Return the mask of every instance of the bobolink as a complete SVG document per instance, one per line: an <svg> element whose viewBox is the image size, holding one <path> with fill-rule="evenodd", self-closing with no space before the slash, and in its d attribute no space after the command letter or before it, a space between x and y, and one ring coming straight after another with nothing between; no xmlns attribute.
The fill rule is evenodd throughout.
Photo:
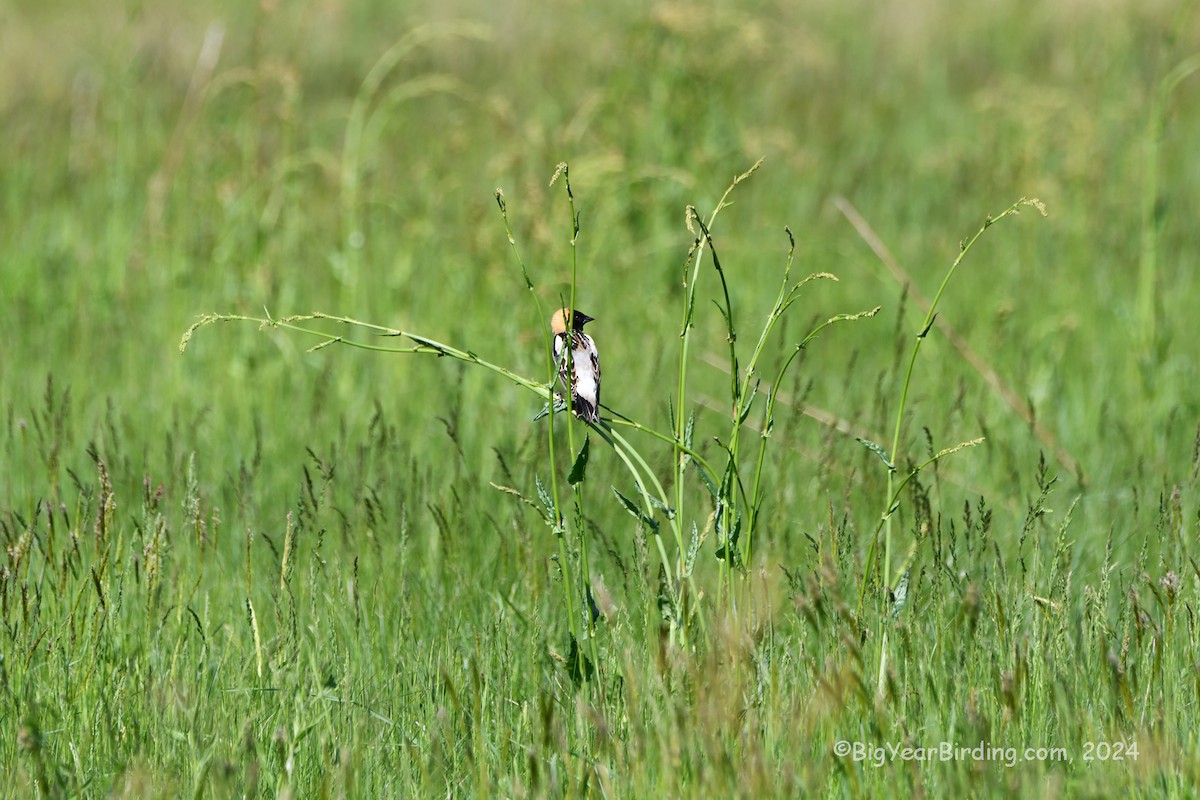
<svg viewBox="0 0 1200 800"><path fill-rule="evenodd" d="M554 357L559 368L559 376L565 389L571 393L573 413L579 418L589 422L599 422L600 372L598 353L592 338L583 332L584 325L595 319L577 310L572 312L560 307L552 316L551 328L554 335L553 346Z"/></svg>

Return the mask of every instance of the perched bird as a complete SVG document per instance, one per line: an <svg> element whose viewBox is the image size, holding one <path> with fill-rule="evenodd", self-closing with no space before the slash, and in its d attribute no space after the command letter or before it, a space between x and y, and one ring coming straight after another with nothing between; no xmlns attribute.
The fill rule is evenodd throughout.
<svg viewBox="0 0 1200 800"><path fill-rule="evenodd" d="M553 346L554 357L559 369L559 376L565 389L571 393L571 405L576 416L588 422L599 422L600 372L598 353L592 338L583 332L584 325L595 319L577 310L572 313L565 308L557 309L551 319L551 328L554 335Z"/></svg>

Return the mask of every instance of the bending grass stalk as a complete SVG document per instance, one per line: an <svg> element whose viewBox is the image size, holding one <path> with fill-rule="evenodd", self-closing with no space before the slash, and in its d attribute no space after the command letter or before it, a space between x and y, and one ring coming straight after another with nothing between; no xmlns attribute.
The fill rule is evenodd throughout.
<svg viewBox="0 0 1200 800"><path fill-rule="evenodd" d="M626 426L638 431L643 432L665 443L677 446L680 451L698 464L712 481L716 481L716 474L705 458L697 451L682 442L678 442L669 435L648 427L617 412L606 405L602 407L611 414L610 424L617 424Z"/></svg>
<svg viewBox="0 0 1200 800"><path fill-rule="evenodd" d="M745 561L748 563L752 557L754 537L765 492L762 481L767 441L773 427L774 409L777 401L778 389L786 373L799 354L825 329L839 322L856 320L875 316L882 307L877 306L869 310L851 314L840 314L830 318L812 330L795 347L779 370L772 385L777 389L769 393L764 412L752 486L748 528L745 546ZM837 278L826 273L819 273L808 277L794 288L792 294L811 279L822 277ZM791 303L790 299L788 304L783 306L780 313ZM764 340L767 329L764 329ZM773 325L773 321L769 321L769 325Z"/></svg>
<svg viewBox="0 0 1200 800"><path fill-rule="evenodd" d="M888 473L886 493L887 501L880 521L884 534L884 555L883 572L885 587L890 594L894 587L891 567L893 542L892 529L893 514L899 503L900 490L922 468L948 452L944 451L917 468L896 487L895 480L904 416L916 361L922 344L934 324L939 303L951 279L974 245L990 227L1004 218L1018 214L1022 206L1033 206L1045 216L1045 208L1039 199L1023 197L996 215L989 215L979 230L960 245L960 252L945 275L930 305L920 330L913 345L898 403L890 451L890 461L886 458ZM859 613L861 618L866 583L874 567L879 536L878 527L872 538L864 568L859 603ZM882 695L887 665L887 631L885 630L881 645L878 679L878 691Z"/></svg>
<svg viewBox="0 0 1200 800"><path fill-rule="evenodd" d="M738 378L741 372L737 355L737 334L727 280L709 229L699 217L694 220L700 228L711 255L711 259L720 283L725 303L724 307L714 300L725 322L727 331L726 341L729 349L730 405L733 420L729 443L726 447L728 458L727 466L719 486L717 530L719 537L718 541L724 553L717 592L718 604L723 593L727 591L730 610L737 617L737 598L732 589L732 572L737 555L735 537L737 530L737 503L729 501L734 495L734 485L745 503L746 496L740 473L738 450L740 428L753 397L743 403L744 393L749 386L739 387Z"/></svg>
<svg viewBox="0 0 1200 800"><path fill-rule="evenodd" d="M1030 426L1039 439L1064 467L1074 475L1081 485L1086 485L1086 477L1077 459L1062 445L1043 419L1035 414L1033 408L999 374L996 369L974 350L960 333L943 318L938 318L934 324L963 358L1001 398L1015 412ZM866 220L846 198L838 196L833 202L836 208L842 213L896 281L903 287L907 287L908 297L927 312L929 308L929 300L914 286L911 278Z"/></svg>
<svg viewBox="0 0 1200 800"><path fill-rule="evenodd" d="M694 597L700 597L691 571L686 569L685 549L677 509L665 513L676 540L678 556L676 567L680 575L680 593L682 589L682 581L686 581ZM665 509L670 509L665 490L646 461L632 445L609 426L607 430L621 446L618 451L622 450L635 460L653 485L659 501ZM707 639L707 627L702 607L697 604L695 608L696 616L700 623L702 635ZM644 486L639 485L648 509L653 505L649 494L645 492ZM660 541L659 546L665 564L668 563ZM686 626L681 631L686 645Z"/></svg>
<svg viewBox="0 0 1200 800"><path fill-rule="evenodd" d="M989 216L979 230L968 240L961 244L960 252L945 275L932 301L912 348L902 387L894 425L890 454L893 466L889 471L887 493L889 497L888 510L891 506L895 476L895 464L898 460L904 416L916 361L924 340L933 326L939 304L951 279L971 249L988 228L1006 217L1018 214L1022 206L1032 206L1045 213L1044 205L1038 200L1023 197L995 216ZM890 581L892 555L891 514L889 510L885 517L887 521L885 533L884 571L885 580ZM867 564L868 573L872 564L874 549L873 541Z"/></svg>
<svg viewBox="0 0 1200 800"><path fill-rule="evenodd" d="M795 254L795 240L789 228L784 228L790 243L783 276L775 303L768 315L744 373L740 369L736 351L737 333L725 274L708 228L701 221L697 220L712 253L713 262L721 284L726 305L721 310L727 326L731 403L733 417L728 446L729 466L724 477L721 490L724 497L733 497L734 483L744 504L749 507L745 545L741 548L743 564L749 563L752 557L753 538L763 497L762 480L767 438L772 427L775 398L771 398L766 409L755 467L753 488L748 495L742 481L740 462L740 434L757 393L757 382L753 383L761 354L770 335L781 317L799 298L802 290L809 282L819 279L838 280L830 273L813 273L789 288L791 269ZM824 329L835 322L858 319L879 312L877 307L870 311L834 316L811 331L791 353L780 370L773 385L779 387L784 375L799 353ZM726 556L722 573L723 582L732 580L730 572L738 555L729 532L736 524L735 517L739 512L734 503L722 503L722 529L726 534ZM736 598L729 582L731 607L736 616Z"/></svg>
<svg viewBox="0 0 1200 800"><path fill-rule="evenodd" d="M655 488L659 503L665 509L672 509L664 489L649 465L636 449L612 427L612 423L624 425L645 432L661 441L674 445L695 462L715 482L716 478L711 466L699 453L681 442L619 414L604 406L613 416L603 429L593 426L618 454L633 477L644 503L647 516L653 517L654 504L636 467L631 460L635 461ZM678 556L673 567L677 573L678 591L671 575L672 563L664 547L661 535L656 532L654 538L663 563L668 587L678 618L682 621L684 616L682 606L682 585L685 580L694 597L699 596L691 571L686 569L685 560L686 550L679 521L678 508L665 513L676 542ZM697 604L695 610L705 642L708 636L707 626L702 607ZM686 626L680 625L681 644L686 647L688 639Z"/></svg>
<svg viewBox="0 0 1200 800"><path fill-rule="evenodd" d="M654 485L660 501L665 505L666 499L664 490L643 458L634 448L609 425L603 426L590 423L591 427L611 446L623 462L633 478L635 485L642 500L647 518L652 518L655 512L654 503L639 470L644 470L647 476ZM664 567L671 567L671 561L662 542L662 537L655 532L654 536ZM682 539L675 514L669 514L668 521L676 532L677 543L682 544ZM668 589L674 596L675 586L670 569L665 572ZM636 459L638 465L633 464Z"/></svg>
<svg viewBox="0 0 1200 800"><path fill-rule="evenodd" d="M624 425L646 433L664 442L675 446L702 469L715 485L716 475L711 466L703 456L682 442L628 418L605 406L612 416L603 430L593 426L617 452L634 478L635 483L645 504L647 515L652 517L654 504L639 473L629 459L636 460L641 469L653 484L658 496L658 501L664 509L671 509L664 489L647 462L630 443L613 429L612 424ZM680 526L678 508L666 514L676 541L678 557L674 567L679 574L680 587L685 579L694 596L699 596L692 574L685 567L685 547ZM669 589L678 612L682 599L681 591L676 593L669 569L665 569ZM664 567L671 567L671 562L662 543L661 535L655 534L655 539ZM707 627L702 608L696 605L696 614L700 622L702 635L707 639ZM682 629L681 634L686 647L686 629Z"/></svg>
<svg viewBox="0 0 1200 800"><path fill-rule="evenodd" d="M312 352L334 344L381 352L425 354L452 358L477 365L501 375L512 382L533 392L543 399L549 399L552 393L547 386L480 358L473 352L460 349L414 333L340 316L319 312L275 318L264 308L264 318L245 315L212 313L203 315L186 330L181 339L179 349L183 353L197 330L212 324L223 322L255 322L261 328L279 328L319 337L322 341L307 350ZM326 320L371 332L378 336L406 338L416 343L413 347L390 347L372 344L330 334L325 331L299 324L316 320Z"/></svg>
<svg viewBox="0 0 1200 800"><path fill-rule="evenodd" d="M737 385L737 360L732 351L732 342L736 335L732 326L732 312L727 315L731 345L731 358L730 371L732 383L734 416L729 448L733 455L735 470L739 469L737 462L739 450L740 434L757 390L751 392L751 382L756 376L758 361L770 334L781 317L799 297L801 289L809 282L818 279L839 280L831 273L817 273L809 275L789 289L790 272L795 258L795 240L790 228L785 227L789 248L779 292L765 323L745 371L740 389ZM775 397L769 399L761 435L753 489L747 502L750 512L743 563L749 563L752 557L751 545L761 502L761 486L762 468L765 457L766 438L770 433ZM836 320L850 317L842 315L832 319L809 334L797 347L786 361L773 385L777 387L784 374L800 350L826 326ZM724 288L724 273L718 268ZM729 308L729 297L726 289L726 303ZM713 247L714 263L717 256Z"/></svg>
<svg viewBox="0 0 1200 800"><path fill-rule="evenodd" d="M683 273L684 285L684 309L680 335L681 341L674 425L675 443L674 475L676 496L675 508L676 514L682 515L684 507L684 475L689 457L682 446L685 440L686 417L687 370L690 335L695 309L695 296L705 244L711 241L709 234L717 216L729 203L729 197L735 187L754 173L764 161L760 158L753 166L733 179L711 213L707 223L702 225L704 236L697 235L692 222L701 220L694 207L689 205L685 211L685 220L688 228L695 238L684 265ZM690 280L688 276L689 261L692 268ZM732 380L736 383L736 374Z"/></svg>

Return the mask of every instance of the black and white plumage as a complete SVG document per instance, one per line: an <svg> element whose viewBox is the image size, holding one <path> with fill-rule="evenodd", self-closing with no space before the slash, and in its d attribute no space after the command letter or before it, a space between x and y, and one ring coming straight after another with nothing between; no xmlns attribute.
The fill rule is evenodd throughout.
<svg viewBox="0 0 1200 800"><path fill-rule="evenodd" d="M559 377L565 389L571 393L571 405L575 415L579 418L589 422L599 422L600 392L600 369L597 349L592 338L583 332L584 325L595 319L577 310L573 312L563 308L556 311L551 320L551 328L554 335L553 346L554 357L559 369Z"/></svg>

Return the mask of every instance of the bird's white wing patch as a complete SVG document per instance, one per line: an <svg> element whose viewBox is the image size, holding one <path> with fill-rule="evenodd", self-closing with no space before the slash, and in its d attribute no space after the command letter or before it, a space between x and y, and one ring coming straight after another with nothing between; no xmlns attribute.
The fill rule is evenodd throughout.
<svg viewBox="0 0 1200 800"><path fill-rule="evenodd" d="M590 356L587 350L579 349L574 351L575 377L575 390L578 395L594 402L597 393L598 385L597 377L592 368Z"/></svg>

